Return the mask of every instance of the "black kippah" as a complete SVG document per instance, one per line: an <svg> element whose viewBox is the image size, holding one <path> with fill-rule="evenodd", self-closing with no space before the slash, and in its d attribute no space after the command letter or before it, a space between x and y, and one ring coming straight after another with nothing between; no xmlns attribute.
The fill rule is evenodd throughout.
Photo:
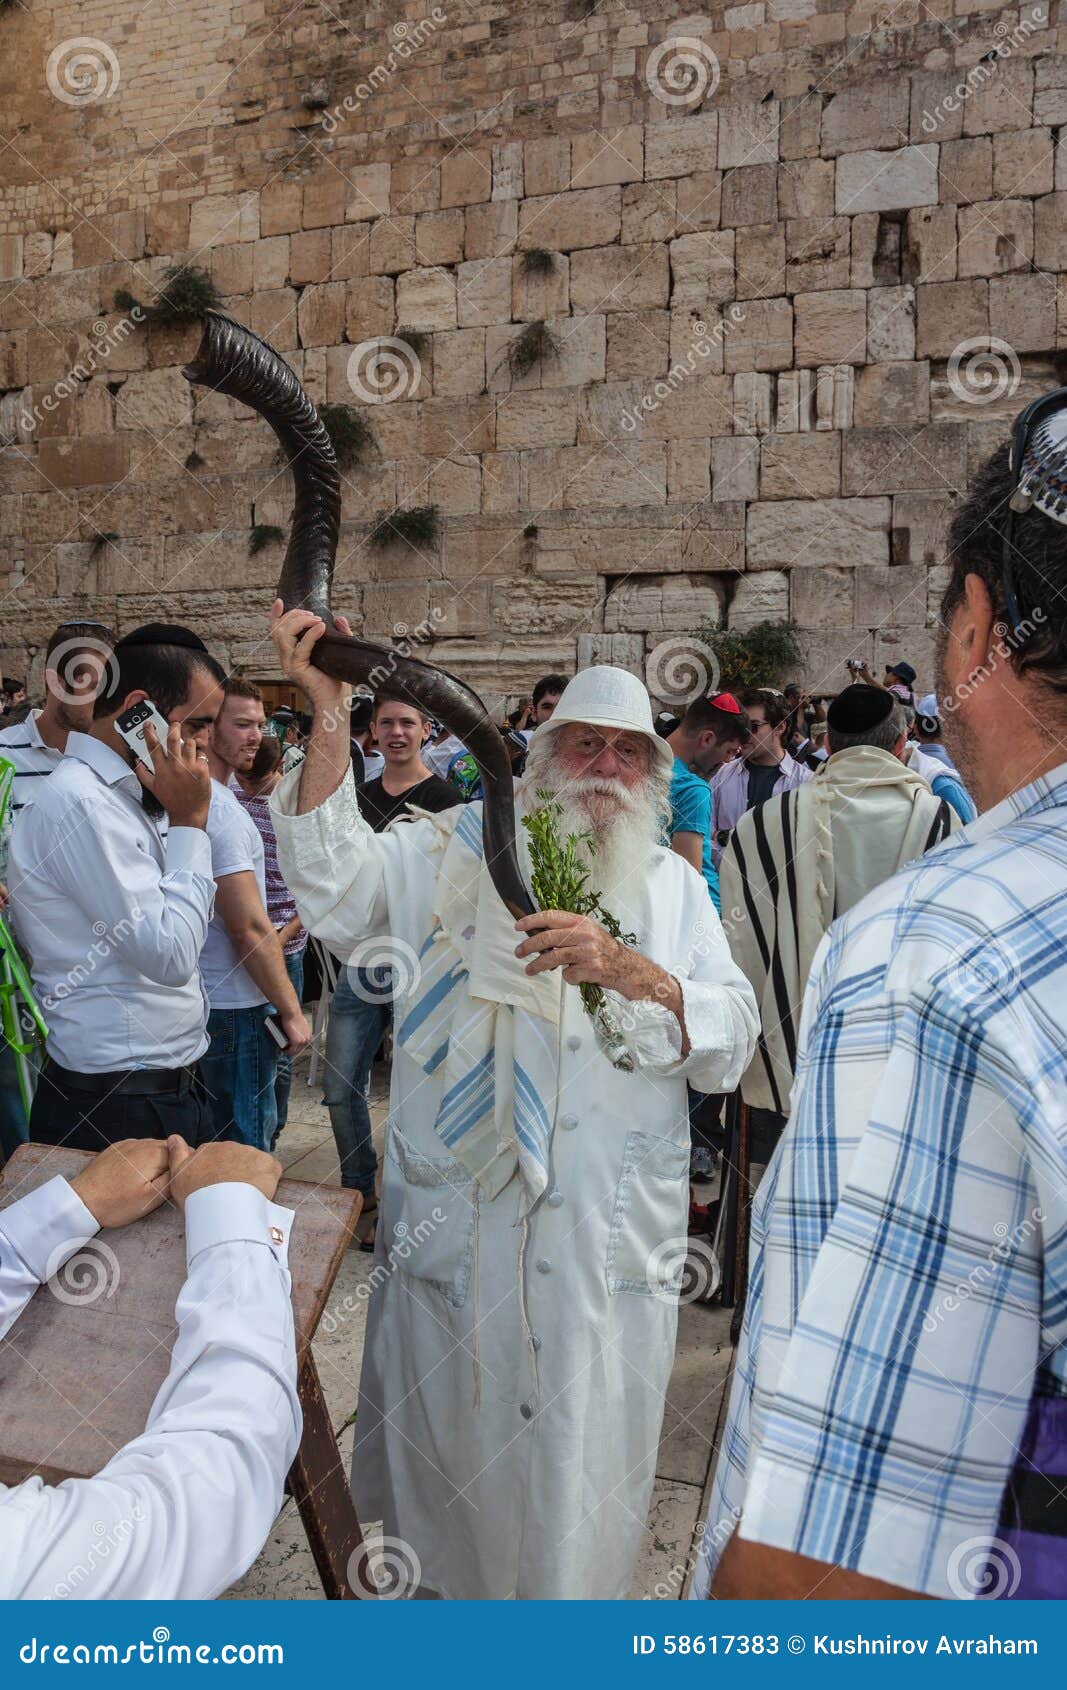
<svg viewBox="0 0 1067 1690"><path fill-rule="evenodd" d="M830 729L836 733L851 735L869 731L885 722L889 717L897 701L894 695L880 687L857 683L842 690L828 707L827 722Z"/></svg>
<svg viewBox="0 0 1067 1690"><path fill-rule="evenodd" d="M192 631L180 625L161 623L145 624L123 636L116 644L116 650L150 646L176 646L207 653L207 648L202 640Z"/></svg>

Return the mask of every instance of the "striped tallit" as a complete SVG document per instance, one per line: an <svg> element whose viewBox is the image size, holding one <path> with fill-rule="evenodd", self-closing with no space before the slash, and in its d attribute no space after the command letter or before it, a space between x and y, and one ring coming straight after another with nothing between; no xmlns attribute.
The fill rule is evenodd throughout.
<svg viewBox="0 0 1067 1690"><path fill-rule="evenodd" d="M770 800L739 818L720 866L722 917L734 957L757 994L762 1026L756 1052L742 1082L742 1096L751 1105L787 1115L796 1058L796 1040L803 997L814 954L828 926L884 880L958 829L959 821L948 805L934 796L927 783L890 753L875 747L860 746L834 753L814 780Z"/></svg>

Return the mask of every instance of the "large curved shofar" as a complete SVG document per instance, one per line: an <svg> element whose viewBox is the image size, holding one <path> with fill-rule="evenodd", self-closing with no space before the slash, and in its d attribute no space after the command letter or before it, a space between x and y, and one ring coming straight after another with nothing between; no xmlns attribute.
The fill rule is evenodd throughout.
<svg viewBox="0 0 1067 1690"><path fill-rule="evenodd" d="M450 674L422 661L337 631L330 608L331 586L340 526L340 483L335 453L315 407L284 360L260 336L220 314L209 311L196 357L182 372L188 380L234 397L263 416L277 435L294 476L295 498L290 537L277 592L286 609L305 607L323 617L328 628L315 647L312 663L330 676L359 686L387 672L389 684L425 713L443 722L472 752L483 780L483 849L491 878L505 905L517 918L536 909L523 881L517 857L512 772L507 749L477 694Z"/></svg>

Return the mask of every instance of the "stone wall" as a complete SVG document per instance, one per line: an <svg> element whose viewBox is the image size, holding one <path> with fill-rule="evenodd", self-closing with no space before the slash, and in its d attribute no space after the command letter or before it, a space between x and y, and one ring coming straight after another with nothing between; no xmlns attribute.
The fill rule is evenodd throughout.
<svg viewBox="0 0 1067 1690"><path fill-rule="evenodd" d="M248 552L252 524L286 525L291 489L265 424L181 378L196 331L132 324L113 304L117 288L150 303L169 265L203 265L233 315L273 341L318 401L355 406L374 434L364 463L346 472L336 601L370 637L426 640L426 651L494 696L523 690L542 672L601 658L642 669L647 652L706 623L793 617L804 632L810 682L840 685L845 657L911 658L927 681L944 521L967 478L1029 395L1058 380L1067 327L1059 272L1067 266L1067 45L1046 3L1004 8L973 0L758 0L690 15L668 0L330 6L279 0L92 0L50 5L0 8L0 587L0 667L23 670L58 617L90 612L125 628L158 615L191 620L226 659L264 677L275 672L263 624L282 548ZM371 523L392 508L439 507L439 543L369 547ZM546 325L541 357L515 374L515 345L534 323ZM409 346L377 347L400 328L422 332L416 355Z"/></svg>

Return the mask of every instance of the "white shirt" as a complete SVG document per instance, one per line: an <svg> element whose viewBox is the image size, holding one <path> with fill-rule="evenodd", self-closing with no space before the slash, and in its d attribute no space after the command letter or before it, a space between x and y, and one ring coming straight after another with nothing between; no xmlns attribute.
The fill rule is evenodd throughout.
<svg viewBox="0 0 1067 1690"><path fill-rule="evenodd" d="M7 880L7 855L11 829L16 815L38 795L43 778L51 774L61 761L64 753L45 744L36 725L36 718L41 714L39 710L32 712L21 722L0 731L0 756L12 764L16 772L13 780L0 843L0 880Z"/></svg>
<svg viewBox="0 0 1067 1690"><path fill-rule="evenodd" d="M169 1373L150 1411L146 1429L91 1479L71 1479L51 1488L35 1477L13 1488L0 1487L0 1599L204 1599L216 1597L245 1572L261 1547L283 1500L283 1483L302 1434L287 1254L292 1212L270 1203L250 1184L229 1183L193 1192L185 1207L188 1275L175 1308L179 1327ZM57 1177L0 1213L0 1338L8 1331L41 1283L48 1263L54 1272L100 1230L67 1181Z"/></svg>
<svg viewBox="0 0 1067 1690"><path fill-rule="evenodd" d="M212 872L216 881L234 873L251 872L255 874L261 899L266 908L264 852L262 838L252 819L228 787L214 780L206 831L210 842ZM245 969L219 911L215 909L200 959L201 977L212 1010L256 1007L268 1001Z"/></svg>
<svg viewBox="0 0 1067 1690"><path fill-rule="evenodd" d="M464 743L454 734L449 734L445 739L424 747L421 755L424 764L432 773L440 778L447 778L449 765L456 756L466 751ZM376 777L368 772L368 780Z"/></svg>
<svg viewBox="0 0 1067 1690"><path fill-rule="evenodd" d="M206 1006L197 965L214 903L208 836L202 829L172 827L165 838L141 805L141 785L129 764L101 740L71 732L62 764L19 818L10 843L9 882L16 935L29 956L34 989L50 1030L46 1050L62 1067L87 1074L132 1069L172 1069L195 1062L207 1047Z"/></svg>

